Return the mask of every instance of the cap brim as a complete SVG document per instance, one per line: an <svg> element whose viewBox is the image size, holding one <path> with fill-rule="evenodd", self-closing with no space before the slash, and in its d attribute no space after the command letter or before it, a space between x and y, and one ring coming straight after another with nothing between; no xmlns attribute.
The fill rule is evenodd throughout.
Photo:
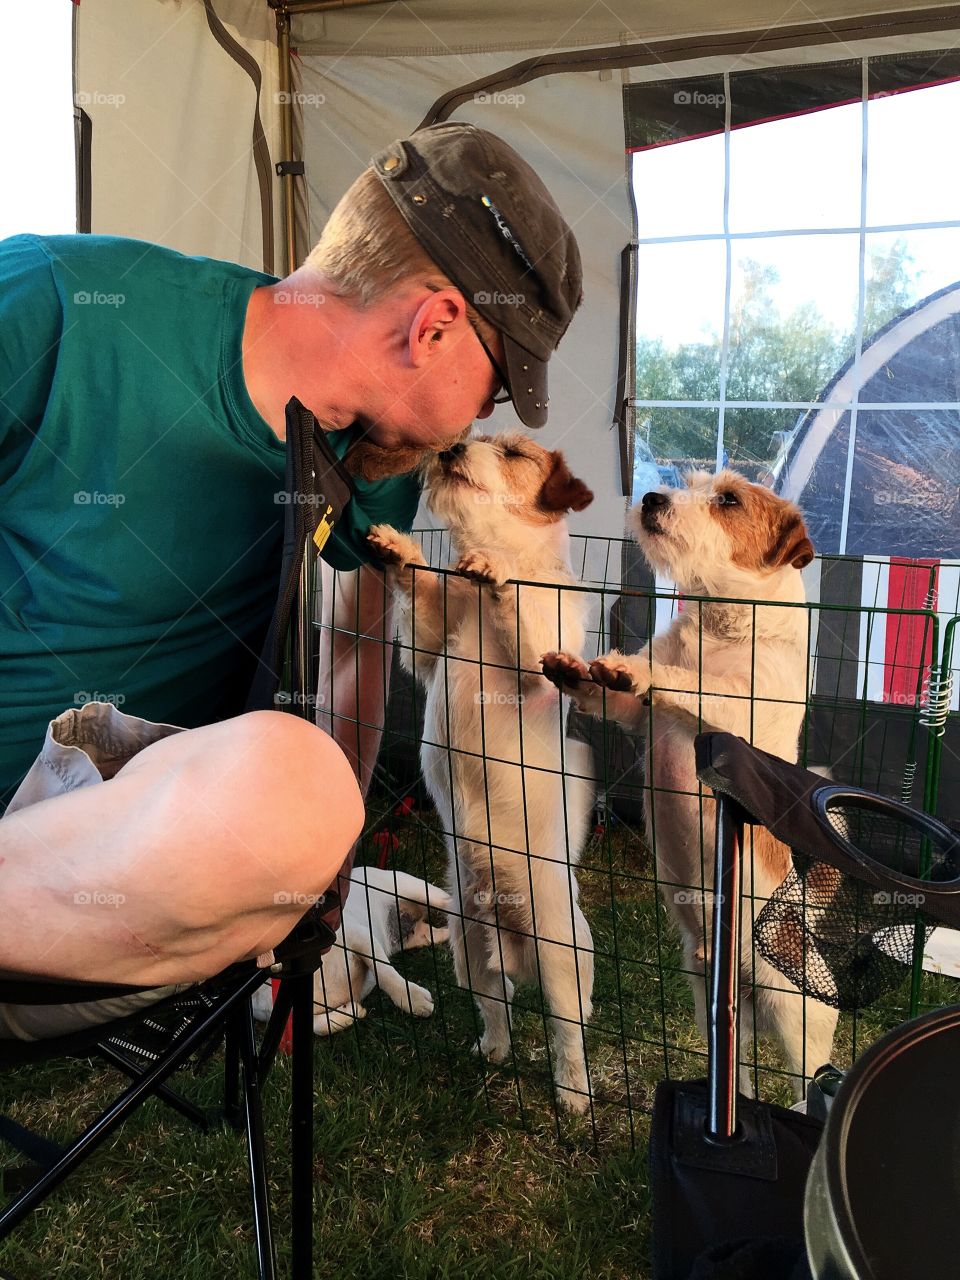
<svg viewBox="0 0 960 1280"><path fill-rule="evenodd" d="M515 411L524 425L530 428L540 428L546 424L548 415L547 382L547 363L534 356L501 330L504 352L504 372Z"/></svg>

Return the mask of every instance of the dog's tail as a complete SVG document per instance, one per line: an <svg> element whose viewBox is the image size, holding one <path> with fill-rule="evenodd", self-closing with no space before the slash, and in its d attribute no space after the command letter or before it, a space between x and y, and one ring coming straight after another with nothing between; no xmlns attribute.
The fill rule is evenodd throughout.
<svg viewBox="0 0 960 1280"><path fill-rule="evenodd" d="M398 870L367 866L354 868L350 878L358 887L367 886L372 890L386 893L398 899L401 909L405 904L416 903L432 909L446 911L452 906L452 897L442 889L422 879Z"/></svg>

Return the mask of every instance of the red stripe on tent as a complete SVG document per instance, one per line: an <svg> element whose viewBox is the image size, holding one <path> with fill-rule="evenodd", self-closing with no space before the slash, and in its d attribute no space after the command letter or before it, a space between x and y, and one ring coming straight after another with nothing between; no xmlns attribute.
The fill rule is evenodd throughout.
<svg viewBox="0 0 960 1280"><path fill-rule="evenodd" d="M892 613L886 616L883 702L904 706L916 705L923 672L927 671L932 660L933 630L929 618ZM891 557L889 564L889 585L887 605L891 609L922 609L930 607L928 596L931 586L931 569L934 592L938 584L939 560Z"/></svg>

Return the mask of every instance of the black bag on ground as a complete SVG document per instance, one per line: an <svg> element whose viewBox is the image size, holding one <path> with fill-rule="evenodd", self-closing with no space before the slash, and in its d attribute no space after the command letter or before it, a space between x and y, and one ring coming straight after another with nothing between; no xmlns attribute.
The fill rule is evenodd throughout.
<svg viewBox="0 0 960 1280"><path fill-rule="evenodd" d="M653 1280L799 1280L810 1276L806 1269L803 1227L803 1197L808 1172L824 1126L802 1113L740 1097L738 1112L744 1137L728 1145L711 1144L705 1137L706 1082L663 1081L657 1086L650 1137L650 1172L653 1203Z"/></svg>

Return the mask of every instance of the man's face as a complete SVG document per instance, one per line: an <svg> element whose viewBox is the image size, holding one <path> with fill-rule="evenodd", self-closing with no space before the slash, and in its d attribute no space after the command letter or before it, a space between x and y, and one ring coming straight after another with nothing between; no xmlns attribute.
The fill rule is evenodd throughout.
<svg viewBox="0 0 960 1280"><path fill-rule="evenodd" d="M505 389L496 366L503 367L504 355L501 335L491 331L482 341L468 316L462 295L455 289L432 290L420 287L401 310L400 324L388 345L389 393L376 398L381 402L358 420L368 427L369 438L381 446L441 447L460 438L473 421L491 416L495 398Z"/></svg>

